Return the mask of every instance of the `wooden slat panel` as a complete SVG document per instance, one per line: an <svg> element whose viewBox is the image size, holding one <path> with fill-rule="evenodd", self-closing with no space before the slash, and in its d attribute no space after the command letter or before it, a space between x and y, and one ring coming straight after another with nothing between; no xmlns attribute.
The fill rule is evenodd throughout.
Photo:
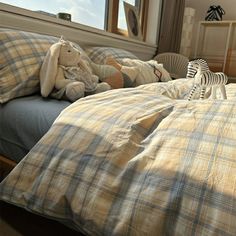
<svg viewBox="0 0 236 236"><path fill-rule="evenodd" d="M17 163L1 155L0 156L0 181L6 177L10 172L17 164Z"/></svg>

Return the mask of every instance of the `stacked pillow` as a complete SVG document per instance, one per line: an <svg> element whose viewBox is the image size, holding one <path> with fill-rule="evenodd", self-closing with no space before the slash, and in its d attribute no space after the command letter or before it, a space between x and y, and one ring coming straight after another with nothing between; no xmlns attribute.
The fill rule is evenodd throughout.
<svg viewBox="0 0 236 236"><path fill-rule="evenodd" d="M132 86L136 86L144 84L157 82L159 81L166 82L172 80L169 74L165 69L162 64L158 64L157 60L144 61L140 60L132 53L122 49L107 47L91 47L84 50L90 58L94 63L101 64L107 64L115 66L117 68L123 68L122 71L126 76L127 69L124 69L126 67L130 67L130 71L132 71L131 76L128 80L132 80ZM108 83L111 84L121 85L122 83L118 82L122 76L117 76L115 77L110 77ZM117 63L123 66L121 67L117 67ZM119 85L114 88L120 87ZM135 79L134 74L136 74ZM111 85L113 88L115 87Z"/></svg>
<svg viewBox="0 0 236 236"><path fill-rule="evenodd" d="M0 103L4 103L15 98L32 94L40 91L39 72L44 58L50 46L60 39L56 37L10 29L0 28ZM151 61L145 62L140 60L132 53L122 49L107 47L90 47L85 50L86 53L83 53L83 58L96 63L97 64L105 64L109 65L105 69L100 71L100 79L110 84L112 88L132 87L147 83L151 83L161 81L166 81L171 80L167 71L159 64L155 61ZM76 46L83 51L77 44ZM102 75L101 71L106 72Z"/></svg>
<svg viewBox="0 0 236 236"><path fill-rule="evenodd" d="M113 89L121 88L134 87L134 83L136 78L138 74L138 70L136 68L132 67L123 66L116 61L115 59L111 58L107 58L104 65L101 65L91 62L91 66L94 73L95 74L99 77L100 81L108 83L111 87Z"/></svg>
<svg viewBox="0 0 236 236"><path fill-rule="evenodd" d="M132 67L126 68L122 67L119 63L121 60L125 58L138 59L134 54L125 50L117 48L111 47L88 47L84 49L86 53L93 63L100 65L106 65L104 73L100 73L102 72L100 70L97 75L98 75L101 81L106 82L110 85L112 89L132 87L136 86L135 85L135 80L137 75L139 71L137 68ZM98 70L95 69L96 73Z"/></svg>
<svg viewBox="0 0 236 236"><path fill-rule="evenodd" d="M14 98L27 95L32 94L39 91L39 72L43 59L47 52L50 46L59 40L55 37L38 34L14 30L8 29L0 29L0 66L1 64L0 73L1 82L0 85L0 103L6 102Z"/></svg>
<svg viewBox="0 0 236 236"><path fill-rule="evenodd" d="M107 58L110 57L116 59L119 63L121 59L127 58L134 59L139 59L134 54L128 51L122 49L111 47L89 47L85 48L85 51L88 56L94 63L101 64L105 64Z"/></svg>
<svg viewBox="0 0 236 236"><path fill-rule="evenodd" d="M135 67L139 70L138 76L136 78L135 82L135 86L138 86L144 84L153 83L161 81L162 82L166 82L172 80L170 75L165 69L163 66L163 64L157 64L159 63L155 60L144 61L136 59L124 58L126 59L121 59L121 64L124 65L128 66Z"/></svg>
<svg viewBox="0 0 236 236"><path fill-rule="evenodd" d="M44 58L48 50L52 44L58 42L59 38L40 34L4 28L0 28L0 103L4 103L14 98L29 95L40 91L39 72ZM83 53L83 59L90 60L80 47L76 45Z"/></svg>

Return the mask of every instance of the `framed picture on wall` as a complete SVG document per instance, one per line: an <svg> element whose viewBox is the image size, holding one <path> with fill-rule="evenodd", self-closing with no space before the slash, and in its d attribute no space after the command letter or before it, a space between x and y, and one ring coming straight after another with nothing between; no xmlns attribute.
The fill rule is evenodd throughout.
<svg viewBox="0 0 236 236"><path fill-rule="evenodd" d="M143 37L141 29L140 20L138 12L138 8L134 6L127 3L128 2L123 2L124 4L125 15L127 24L128 32L129 37L140 40L143 40Z"/></svg>

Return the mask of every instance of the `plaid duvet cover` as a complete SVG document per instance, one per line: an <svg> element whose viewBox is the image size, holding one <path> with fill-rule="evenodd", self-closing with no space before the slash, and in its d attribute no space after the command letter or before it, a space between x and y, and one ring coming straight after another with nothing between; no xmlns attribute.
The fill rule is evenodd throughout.
<svg viewBox="0 0 236 236"><path fill-rule="evenodd" d="M48 132L0 185L0 199L15 204L35 213L61 221L89 235L218 235L236 235L236 105L235 86L227 85L227 91L229 95L229 100L194 100L190 102L183 99L189 90L188 85L177 82L140 86L136 88L115 90L84 98L74 103L63 111Z"/></svg>

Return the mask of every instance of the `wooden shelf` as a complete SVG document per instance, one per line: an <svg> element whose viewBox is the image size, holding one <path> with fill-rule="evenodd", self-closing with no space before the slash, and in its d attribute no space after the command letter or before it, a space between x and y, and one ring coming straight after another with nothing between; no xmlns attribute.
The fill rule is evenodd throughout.
<svg viewBox="0 0 236 236"><path fill-rule="evenodd" d="M198 27L197 39L194 56L196 58L200 57L206 59L208 63L210 68L214 71L222 71L228 75L232 77L236 77L236 70L233 68L236 68L236 20L231 21L200 21Z"/></svg>

